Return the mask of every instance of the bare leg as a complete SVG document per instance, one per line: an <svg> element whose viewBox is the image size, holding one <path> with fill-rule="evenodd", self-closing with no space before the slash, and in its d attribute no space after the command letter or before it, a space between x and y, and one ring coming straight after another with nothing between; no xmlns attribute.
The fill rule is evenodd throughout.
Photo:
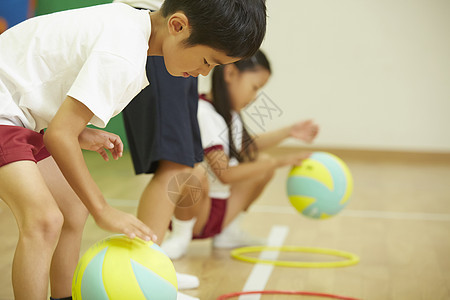
<svg viewBox="0 0 450 300"><path fill-rule="evenodd" d="M12 268L12 278L15 300L31 299L42 300L47 299L49 271L52 256L57 244L63 222L63 217L35 163L31 161L19 161L0 167L0 196L12 210L19 228L19 237Z"/></svg>
<svg viewBox="0 0 450 300"><path fill-rule="evenodd" d="M157 243L161 244L168 227L175 208L175 201L169 198L168 191L168 185L170 180L178 174L185 172L189 173L193 169L186 166L168 161L160 161L159 166L157 170L142 194L138 208L137 217L150 227L157 236L158 240Z"/></svg>
<svg viewBox="0 0 450 300"><path fill-rule="evenodd" d="M171 234L164 242L161 247L171 259L177 259L181 257L185 254L192 239L194 233L199 233L203 228L209 216L209 211L211 203L208 194L207 188L204 187L207 185L207 179L205 175L205 170L199 163L192 171L189 176L191 182L184 185L181 189L181 199L185 199L190 201L185 201L185 205L177 205L174 213L175 217L172 220L172 230ZM193 194L195 194L195 199L193 199ZM197 184L192 187L193 183ZM194 189L197 193L193 193Z"/></svg>
<svg viewBox="0 0 450 300"><path fill-rule="evenodd" d="M50 157L38 163L39 169L44 178L64 217L64 221L58 244L53 255L50 272L51 294L53 298L60 298L69 297L71 293L72 278L78 262L83 230L88 214L88 212L84 205L72 189L60 171L53 158Z"/></svg>
<svg viewBox="0 0 450 300"><path fill-rule="evenodd" d="M273 176L273 172L271 171L266 172L266 173L254 178L244 181L232 184L231 189L231 195L228 201L227 205L227 209L224 220L223 227L225 227L230 224L233 220L240 212L245 211L249 208L252 203L260 196L268 182L270 181Z"/></svg>
<svg viewBox="0 0 450 300"><path fill-rule="evenodd" d="M228 200L223 226L222 232L214 237L213 244L214 248L232 248L254 245L262 245L266 243L266 239L254 237L245 232L241 227L241 223L244 217L243 212L247 210L250 205L255 201L262 192L264 188L271 178L273 173L268 171L268 172L252 179L233 184L231 188L231 195Z"/></svg>
<svg viewBox="0 0 450 300"><path fill-rule="evenodd" d="M195 217L197 220L195 224L193 233L197 235L201 233L209 217L211 203L209 195L209 191L208 178L204 166L200 163L193 168L192 172L192 176L198 179L201 186L202 191L199 196L196 203L194 205L187 207L181 207L177 206L174 213L175 217L180 220L190 220ZM184 189L182 193L189 193L188 189Z"/></svg>
<svg viewBox="0 0 450 300"><path fill-rule="evenodd" d="M227 203L227 209L224 220L223 226L225 227L232 222L235 217L242 211L246 211L249 207L260 195L273 176L273 171L267 171L267 172L257 177L244 181L236 183L231 186L231 195ZM202 184L203 190L202 196L197 204L188 208L176 207L174 213L176 217L181 220L189 220L196 216L197 220L194 229L194 234L199 235L202 231L209 217L211 205L211 201L209 195L209 187L207 175L204 167L199 163L194 169L192 174L198 178Z"/></svg>

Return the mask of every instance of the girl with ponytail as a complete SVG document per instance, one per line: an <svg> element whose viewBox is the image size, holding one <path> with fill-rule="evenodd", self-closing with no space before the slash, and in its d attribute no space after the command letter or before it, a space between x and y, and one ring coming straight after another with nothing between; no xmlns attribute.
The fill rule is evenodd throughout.
<svg viewBox="0 0 450 300"><path fill-rule="evenodd" d="M308 157L309 153L302 153L280 157L274 157L260 152L277 145L286 138L293 137L308 143L314 140L318 132L318 126L311 120L303 121L281 129L256 136L250 135L239 113L256 98L258 92L267 82L271 74L270 64L263 52L259 50L254 56L228 65L217 66L213 71L211 93L199 97L198 119L205 160L202 164L195 167L190 182L181 191L184 195L180 199L190 199L191 204L177 206L171 225L172 233L163 243L162 247L173 260L184 255L192 238L205 238L214 237L213 246L217 248L232 248L250 245L260 245L265 243L264 239L252 237L241 229L240 224L248 208L256 200L272 177L275 170L280 167L300 164L302 160Z"/></svg>

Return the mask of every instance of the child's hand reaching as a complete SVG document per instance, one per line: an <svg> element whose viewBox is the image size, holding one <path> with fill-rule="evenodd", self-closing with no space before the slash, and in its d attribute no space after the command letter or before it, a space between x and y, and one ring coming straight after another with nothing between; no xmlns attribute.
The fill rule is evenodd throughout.
<svg viewBox="0 0 450 300"><path fill-rule="evenodd" d="M132 239L136 237L140 238L143 240L148 241L152 240L156 243L157 238L155 234L141 221L131 214L126 213L107 205L102 208L101 210L96 212L93 216L98 226L108 231L117 233L121 233L126 235Z"/></svg>
<svg viewBox="0 0 450 300"><path fill-rule="evenodd" d="M311 120L305 120L307 121L302 121L297 123L293 125L292 126L289 133L290 136L300 140L302 140L307 143L311 143L315 138L319 132L319 128L317 124L316 124Z"/></svg>
<svg viewBox="0 0 450 300"><path fill-rule="evenodd" d="M118 135L101 130L86 127L81 133L78 138L80 146L83 149L97 152L102 156L105 161L109 161L108 155L105 149L108 149L111 153L114 159L116 160L123 155L123 143Z"/></svg>

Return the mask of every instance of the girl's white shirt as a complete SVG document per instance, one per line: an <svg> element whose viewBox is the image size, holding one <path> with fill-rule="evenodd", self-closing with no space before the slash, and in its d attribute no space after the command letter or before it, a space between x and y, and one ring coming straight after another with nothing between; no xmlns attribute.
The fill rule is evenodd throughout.
<svg viewBox="0 0 450 300"><path fill-rule="evenodd" d="M225 156L221 157L220 156L214 157L212 164L225 160L229 160L228 167L236 166L239 164L238 160L234 157L230 159L229 146L229 141L228 128L224 119L215 109L213 105L209 102L204 100L200 100L198 110L198 121L200 130L203 150L206 150L219 147L219 148L223 149ZM203 165L207 171L209 183L209 196L214 198L227 199L230 197L230 185L221 183L219 179L213 171L211 166L204 160ZM241 151L242 143L242 138L243 124L239 114L233 111L232 114L232 122L233 140L238 152Z"/></svg>

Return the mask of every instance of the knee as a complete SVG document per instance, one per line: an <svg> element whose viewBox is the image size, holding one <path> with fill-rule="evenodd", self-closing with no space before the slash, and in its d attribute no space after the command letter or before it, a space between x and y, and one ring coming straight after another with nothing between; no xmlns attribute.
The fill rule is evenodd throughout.
<svg viewBox="0 0 450 300"><path fill-rule="evenodd" d="M263 179L262 179L265 184L267 184L273 177L275 173L275 171L274 170L270 170L264 173L266 174L263 175Z"/></svg>
<svg viewBox="0 0 450 300"><path fill-rule="evenodd" d="M86 209L84 205L81 205L81 206L74 209L70 211L70 215L66 215L64 216L64 220L63 229L65 230L69 230L73 232L82 232L89 214L88 210Z"/></svg>
<svg viewBox="0 0 450 300"><path fill-rule="evenodd" d="M59 209L55 208L54 209L50 209L43 212L33 214L33 215L28 217L21 228L21 236L26 239L31 240L35 243L43 242L49 244L56 244L59 238L62 228L64 220L63 216Z"/></svg>
<svg viewBox="0 0 450 300"><path fill-rule="evenodd" d="M273 178L275 171L273 170L268 170L264 172L259 178L261 182L261 183L266 184ZM267 160L271 159L271 156L265 153L260 153L258 159L261 160Z"/></svg>
<svg viewBox="0 0 450 300"><path fill-rule="evenodd" d="M255 179L255 183L257 187L264 188L270 181L273 177L274 175L274 171L270 170L265 172Z"/></svg>

